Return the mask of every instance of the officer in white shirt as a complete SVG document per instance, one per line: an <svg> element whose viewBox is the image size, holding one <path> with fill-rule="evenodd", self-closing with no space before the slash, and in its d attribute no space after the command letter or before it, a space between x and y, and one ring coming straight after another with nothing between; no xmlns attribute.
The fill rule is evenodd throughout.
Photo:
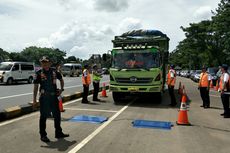
<svg viewBox="0 0 230 153"><path fill-rule="evenodd" d="M227 71L228 69L228 65L224 64L223 64L221 68L222 74L221 78L220 79L220 86L221 98L224 110L224 113L220 115L224 116L224 118L230 118L229 100L230 89L228 88L230 88L229 85L229 75Z"/></svg>

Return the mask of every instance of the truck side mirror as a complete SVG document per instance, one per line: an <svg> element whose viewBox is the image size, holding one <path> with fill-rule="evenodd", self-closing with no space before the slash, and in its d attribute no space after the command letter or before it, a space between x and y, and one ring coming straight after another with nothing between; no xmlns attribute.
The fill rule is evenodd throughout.
<svg viewBox="0 0 230 153"><path fill-rule="evenodd" d="M103 54L102 57L103 61L106 61L107 59L106 54Z"/></svg>

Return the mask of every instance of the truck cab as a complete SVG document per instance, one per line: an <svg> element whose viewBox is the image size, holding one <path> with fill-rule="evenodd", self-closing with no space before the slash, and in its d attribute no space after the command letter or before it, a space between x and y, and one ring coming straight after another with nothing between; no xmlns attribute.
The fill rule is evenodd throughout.
<svg viewBox="0 0 230 153"><path fill-rule="evenodd" d="M164 34L159 31L143 30L139 30L126 33L120 36L115 36L115 40L112 40L114 48L111 50L112 56L112 65L110 69L110 90L112 91L114 102L116 103L120 101L122 97L132 93L139 94L147 94L156 97L161 102L161 97L164 87L166 72L165 66L167 62L168 50L168 46L169 38Z"/></svg>

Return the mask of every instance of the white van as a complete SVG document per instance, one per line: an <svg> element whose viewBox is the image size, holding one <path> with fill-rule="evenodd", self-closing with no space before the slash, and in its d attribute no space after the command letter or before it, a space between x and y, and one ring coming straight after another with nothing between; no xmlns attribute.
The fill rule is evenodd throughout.
<svg viewBox="0 0 230 153"><path fill-rule="evenodd" d="M63 65L61 70L62 70L63 77L64 76L70 76L72 77L76 75L78 78L82 73L82 66L81 64L73 63L67 63Z"/></svg>
<svg viewBox="0 0 230 153"><path fill-rule="evenodd" d="M28 83L32 83L35 75L35 68L33 63L25 62L3 62L1 63L0 64L0 82L8 84L12 84L15 81L27 81Z"/></svg>

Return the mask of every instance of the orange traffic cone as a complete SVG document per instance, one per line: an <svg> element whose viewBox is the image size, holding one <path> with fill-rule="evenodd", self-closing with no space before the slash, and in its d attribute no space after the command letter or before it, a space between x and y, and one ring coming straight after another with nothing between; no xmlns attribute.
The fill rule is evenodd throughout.
<svg viewBox="0 0 230 153"><path fill-rule="evenodd" d="M103 85L102 90L101 97L107 97L106 91L106 87L104 82Z"/></svg>
<svg viewBox="0 0 230 153"><path fill-rule="evenodd" d="M219 87L218 79L216 82L215 91L218 91Z"/></svg>
<svg viewBox="0 0 230 153"><path fill-rule="evenodd" d="M63 105L62 98L63 97L59 96L58 95L59 107L60 112L64 112L66 110L63 109Z"/></svg>
<svg viewBox="0 0 230 153"><path fill-rule="evenodd" d="M187 103L186 105L187 98L186 94L183 94L182 99L181 105L178 116L178 119L176 123L178 124L176 125L191 125L188 120L187 109Z"/></svg>

